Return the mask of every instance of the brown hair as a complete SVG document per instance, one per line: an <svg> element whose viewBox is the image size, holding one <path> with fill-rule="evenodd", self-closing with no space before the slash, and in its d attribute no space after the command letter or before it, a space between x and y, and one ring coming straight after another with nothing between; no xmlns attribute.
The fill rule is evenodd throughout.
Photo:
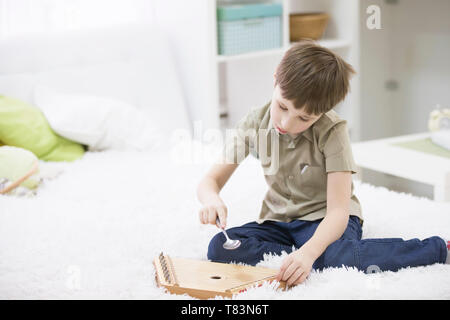
<svg viewBox="0 0 450 320"><path fill-rule="evenodd" d="M296 43L286 52L276 70L275 77L275 85L278 85L284 98L293 102L295 108L300 109L305 108L305 112L309 114L319 115L330 110L344 99L349 90L349 80L352 74L355 74L353 67L332 51L317 44L311 40L305 40Z"/></svg>

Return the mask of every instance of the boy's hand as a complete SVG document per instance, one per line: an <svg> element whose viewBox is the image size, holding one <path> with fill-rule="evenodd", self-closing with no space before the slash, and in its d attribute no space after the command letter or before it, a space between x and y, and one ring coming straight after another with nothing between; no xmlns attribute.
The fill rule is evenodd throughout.
<svg viewBox="0 0 450 320"><path fill-rule="evenodd" d="M315 260L314 256L307 251L309 250L301 248L291 253L284 259L281 267L276 277L277 281L281 280L286 281L288 286L296 285L302 283L306 279L310 272L313 264Z"/></svg>
<svg viewBox="0 0 450 320"><path fill-rule="evenodd" d="M211 224L216 225L216 218L219 217L221 223L221 227L224 228L226 227L227 217L227 208L222 200L218 199L207 203L203 206L199 212L199 219L202 224Z"/></svg>

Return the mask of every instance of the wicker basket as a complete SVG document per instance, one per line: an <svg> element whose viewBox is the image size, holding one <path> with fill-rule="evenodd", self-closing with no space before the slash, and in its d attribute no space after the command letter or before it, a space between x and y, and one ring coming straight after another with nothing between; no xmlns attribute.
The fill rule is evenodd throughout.
<svg viewBox="0 0 450 320"><path fill-rule="evenodd" d="M290 41L298 41L302 39L310 39L317 40L321 38L324 32L327 25L329 19L329 15L325 13L307 13L303 14L294 14L290 15Z"/></svg>

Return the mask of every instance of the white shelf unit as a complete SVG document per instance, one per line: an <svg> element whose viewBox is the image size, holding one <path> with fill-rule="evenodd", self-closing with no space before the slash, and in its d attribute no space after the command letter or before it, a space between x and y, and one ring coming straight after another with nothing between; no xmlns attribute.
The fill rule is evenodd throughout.
<svg viewBox="0 0 450 320"><path fill-rule="evenodd" d="M282 55L285 51L287 47L281 47L281 48L265 50L234 55L227 56L223 55L217 55L217 60L219 63L223 63L241 60L256 58L268 56L278 55ZM349 47L351 45L350 41L341 39L326 39L317 41L322 46L332 49L340 49ZM289 45L293 45L290 42Z"/></svg>
<svg viewBox="0 0 450 320"><path fill-rule="evenodd" d="M156 12L159 24L169 32L172 44L175 48L177 53L176 59L183 82L190 115L195 127L196 123L204 130L208 128L222 128L233 127L237 121L245 115L250 108L260 106L271 100L273 88L273 74L285 51L290 47L289 34L289 17L290 13L325 12L331 16L324 37L318 42L338 53L358 71L359 67L359 0L277 0L283 4L282 29L282 48L261 51L229 56L218 55L217 44L217 0L200 0L190 1L178 0L166 1L160 0ZM343 102L336 109L348 122L352 139L357 141L359 137L359 75L351 80L351 92ZM184 13L183 18L177 21L162 11L174 9ZM220 120L220 114L227 117Z"/></svg>

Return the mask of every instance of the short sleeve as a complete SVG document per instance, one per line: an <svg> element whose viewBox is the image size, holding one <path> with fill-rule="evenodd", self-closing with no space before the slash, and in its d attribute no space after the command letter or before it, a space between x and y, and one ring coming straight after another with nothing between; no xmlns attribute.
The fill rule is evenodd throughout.
<svg viewBox="0 0 450 320"><path fill-rule="evenodd" d="M256 132L258 123L254 110L251 110L245 117L241 119L233 129L229 129L225 130L225 143L222 154L222 161L226 163L240 163L250 154L250 149L254 146L253 142L256 136Z"/></svg>
<svg viewBox="0 0 450 320"><path fill-rule="evenodd" d="M325 140L323 147L323 152L325 159L326 168L326 172L349 171L353 173L357 173L357 167L354 161L346 121L342 121L337 124L330 129L328 136Z"/></svg>

